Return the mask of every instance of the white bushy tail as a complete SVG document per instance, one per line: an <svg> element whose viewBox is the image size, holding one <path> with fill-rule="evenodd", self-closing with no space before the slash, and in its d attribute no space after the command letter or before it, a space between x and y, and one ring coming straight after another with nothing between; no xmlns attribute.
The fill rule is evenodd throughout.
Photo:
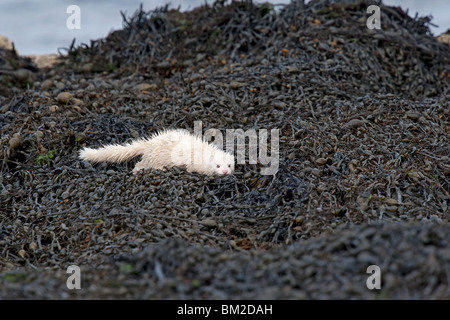
<svg viewBox="0 0 450 320"><path fill-rule="evenodd" d="M129 160L139 155L142 155L146 147L146 140L137 140L139 141L134 141L130 144L126 145L108 145L98 149L87 148L81 149L79 156L81 159L96 162L121 162Z"/></svg>

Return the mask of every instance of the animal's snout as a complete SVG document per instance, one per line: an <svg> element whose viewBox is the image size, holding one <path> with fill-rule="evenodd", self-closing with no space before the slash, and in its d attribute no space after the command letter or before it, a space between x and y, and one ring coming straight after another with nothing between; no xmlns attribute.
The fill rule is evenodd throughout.
<svg viewBox="0 0 450 320"><path fill-rule="evenodd" d="M222 170L223 174L228 174L229 171L226 169L224 169Z"/></svg>

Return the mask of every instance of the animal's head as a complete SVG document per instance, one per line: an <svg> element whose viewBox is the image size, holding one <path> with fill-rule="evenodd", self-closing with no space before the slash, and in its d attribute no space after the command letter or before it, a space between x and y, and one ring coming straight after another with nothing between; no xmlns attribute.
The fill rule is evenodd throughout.
<svg viewBox="0 0 450 320"><path fill-rule="evenodd" d="M212 164L215 170L215 173L219 175L223 175L232 174L234 171L234 156L231 155L227 153L226 152L224 156L217 156L213 158Z"/></svg>
<svg viewBox="0 0 450 320"><path fill-rule="evenodd" d="M235 162L234 156L226 152L220 150L216 150L212 153L208 154L207 159L204 163L208 166L208 170L206 170L212 174L223 175L233 174L234 170L234 160Z"/></svg>

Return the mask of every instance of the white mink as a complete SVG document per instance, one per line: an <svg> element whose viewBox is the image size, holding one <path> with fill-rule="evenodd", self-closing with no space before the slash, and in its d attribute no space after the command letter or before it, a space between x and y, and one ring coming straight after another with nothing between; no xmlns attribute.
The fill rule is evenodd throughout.
<svg viewBox="0 0 450 320"><path fill-rule="evenodd" d="M137 173L139 170L152 168L164 170L166 168L175 167L185 167L188 172L196 172L208 175L212 175L216 174L221 175L231 174L234 170L234 156L220 149L183 129L176 129L159 132L148 138L137 139L126 145L107 145L99 149L85 148L81 150L79 156L81 159L95 162L121 162L129 160L139 155L143 155L141 161L136 164L133 173Z"/></svg>

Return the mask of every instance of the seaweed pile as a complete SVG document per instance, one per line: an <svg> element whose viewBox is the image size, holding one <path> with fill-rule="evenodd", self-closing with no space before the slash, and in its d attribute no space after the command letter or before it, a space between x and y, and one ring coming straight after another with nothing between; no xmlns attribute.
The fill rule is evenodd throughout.
<svg viewBox="0 0 450 320"><path fill-rule="evenodd" d="M209 57L240 62L246 64L259 64L254 58L267 59L272 64L282 55L284 63L297 67L304 76L304 83L316 84L313 80L328 81L338 88L334 94L351 91L362 95L367 92L401 94L413 99L437 95L441 93L448 94L448 83L450 75L448 45L436 41L429 33L430 17L411 18L401 8L384 6L381 12L382 29L369 30L366 25L368 1L334 3L321 1L308 5L295 1L275 13L272 5L268 3L257 6L244 2L233 2L226 7L217 2L211 7L203 6L186 13L164 7L150 12L139 11L130 18L124 17L124 29L114 32L106 38L91 42L91 46L69 50L69 61L84 70L105 70L119 68L123 70L159 71L166 76L175 71Z"/></svg>
<svg viewBox="0 0 450 320"><path fill-rule="evenodd" d="M65 286L66 268L73 264L81 265L86 285L82 297L109 298L450 298L450 288L446 279L450 264L448 213L450 194L449 102L450 52L448 45L437 41L429 32L430 18L410 18L401 8L381 6L382 30L370 30L366 28L367 3L318 1L307 4L297 1L284 6L219 1L184 13L166 7L147 12L140 9L131 17L124 17L124 28L102 39L77 47L71 46L60 64L48 69L30 70L33 76L17 84L2 75L0 81L9 91L0 98L1 162L0 193L0 297L29 298L81 298ZM78 151L83 147L122 142L166 128L185 128L192 131L197 120L206 129L279 130L279 170L273 175L261 175L262 164L237 164L234 176L209 177L174 168L166 171L150 170L134 175L130 174L136 160L122 164L91 164L78 160ZM365 285L365 267L379 264L387 278L382 291L370 291ZM19 67L9 64L12 72Z"/></svg>
<svg viewBox="0 0 450 320"><path fill-rule="evenodd" d="M449 268L448 247L449 238L448 227L428 223L405 228L398 224L359 226L340 228L334 234L303 243L298 242L283 249L278 248L264 251L225 252L221 249L194 245L178 238L169 238L155 244L151 244L133 254L124 254L117 257L115 262L95 266L91 264L81 266L82 290L67 290L66 283L68 276L63 269L41 270L38 277L22 269L7 272L7 290L8 298L36 297L45 298L118 299L186 299L295 299L448 299L448 272ZM368 277L367 266L377 264L382 271L382 290L368 290L365 284ZM25 278L28 285L22 285Z"/></svg>
<svg viewBox="0 0 450 320"><path fill-rule="evenodd" d="M6 42L0 49L0 96L7 97L13 97L15 94L20 95L27 86L29 84L36 80L36 72L38 69L34 62L29 58L19 56L12 43L8 43L9 38L1 37L0 35L0 41Z"/></svg>

